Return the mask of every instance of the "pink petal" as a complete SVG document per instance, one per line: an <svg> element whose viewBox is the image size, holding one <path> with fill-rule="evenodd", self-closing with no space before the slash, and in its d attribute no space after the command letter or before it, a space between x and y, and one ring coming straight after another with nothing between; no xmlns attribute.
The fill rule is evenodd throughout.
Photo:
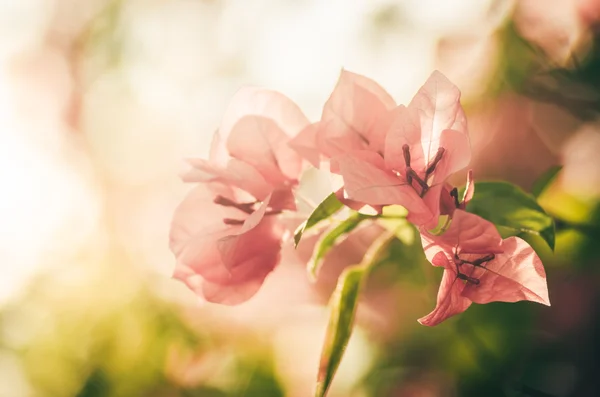
<svg viewBox="0 0 600 397"><path fill-rule="evenodd" d="M186 161L193 167L189 171L183 174L182 178L184 182L218 182L241 189L249 193L257 199L262 200L269 195L273 188L255 168L245 162L235 159L230 159L224 168L202 159L193 158Z"/></svg>
<svg viewBox="0 0 600 397"><path fill-rule="evenodd" d="M364 213L375 214L381 214L383 206L379 205L369 205L359 201L353 200L348 198L346 193L342 187L335 192L337 198L341 202L346 206L358 212Z"/></svg>
<svg viewBox="0 0 600 397"><path fill-rule="evenodd" d="M416 193L412 187L407 185L402 178L384 169L385 165L383 159L377 153L370 151L357 151L335 159L340 166L340 172L344 180L344 188L350 199L372 205L384 205L397 204L406 208L409 212L407 219L418 226L430 222L433 215L424 202Z"/></svg>
<svg viewBox="0 0 600 397"><path fill-rule="evenodd" d="M298 178L301 170L301 158L288 144L290 139L273 119L256 116L244 116L232 128L227 143L227 148L231 156L251 165L259 171L265 179L275 186L283 185Z"/></svg>
<svg viewBox="0 0 600 397"><path fill-rule="evenodd" d="M427 259L433 266L440 267L449 267L454 265L450 261L452 254L439 245L436 240L436 236L434 236L426 232L421 232L421 241L425 255Z"/></svg>
<svg viewBox="0 0 600 397"><path fill-rule="evenodd" d="M332 157L348 151L370 147L374 151L382 150L383 135L379 132L372 129L385 114L396 105L394 100L384 89L371 79L342 69L337 85L325 105L321 119L323 123L319 133L319 141L324 144L322 148L327 156Z"/></svg>
<svg viewBox="0 0 600 397"><path fill-rule="evenodd" d="M423 86L419 90L411 102L408 107L417 110L419 114L421 131L421 142L427 163L434 158L440 145L440 136L443 130L451 129L466 135L468 134L465 114L460 103L460 90L446 78L443 74L438 71L434 71Z"/></svg>
<svg viewBox="0 0 600 397"><path fill-rule="evenodd" d="M456 203L454 198L449 194L453 188L453 186L447 183L446 183L441 193L440 198L440 214L444 215L448 215L452 216L456 208Z"/></svg>
<svg viewBox="0 0 600 397"><path fill-rule="evenodd" d="M545 272L541 261L531 246L518 237L511 237L503 241L502 247L505 253L495 255L495 259L487 263L485 268L475 268L473 276L480 279L479 285L467 284L462 294L474 302L483 304L495 301L512 302L527 300L550 306Z"/></svg>
<svg viewBox="0 0 600 397"><path fill-rule="evenodd" d="M305 128L294 137L292 138L288 144L293 149L302 157L311 163L316 168L320 168L320 152L317 141L317 134L319 127L319 123L314 123Z"/></svg>
<svg viewBox="0 0 600 397"><path fill-rule="evenodd" d="M202 184L193 188L175 210L171 224L170 235L170 248L176 256L179 255L185 245L191 238L199 233L206 234L218 232L225 228L222 219L229 217L246 216L236 209L229 207L219 206L213 203L213 199L218 195L233 199L233 191L225 185L217 184Z"/></svg>
<svg viewBox="0 0 600 397"><path fill-rule="evenodd" d="M258 255L268 255L279 251L281 247L281 239L284 232L278 226L275 219L271 216L266 218L265 215L269 202L267 199L260 207L249 216L244 223L239 233L230 235L219 240L217 246L224 264L228 269L232 269L239 265L251 257Z"/></svg>
<svg viewBox="0 0 600 397"><path fill-rule="evenodd" d="M408 144L410 151L410 164L413 169L419 173L424 172L426 165L425 155L421 143L421 129L419 115L417 110L400 105L391 112L392 117L385 140L385 154L386 168L399 171L404 175L404 171L406 167L403 146Z"/></svg>
<svg viewBox="0 0 600 397"><path fill-rule="evenodd" d="M437 243L447 247L458 247L459 253L479 253L486 254L502 252L502 239L494 225L490 222L476 215L457 209L454 214L451 224L447 231L441 235L436 237Z"/></svg>
<svg viewBox="0 0 600 397"><path fill-rule="evenodd" d="M464 312L471 304L470 300L460 294L464 288L465 284L456 278L456 272L445 269L438 293L436 306L434 310L426 316L418 319L419 323L426 326L434 326L440 323L446 319L457 314Z"/></svg>
<svg viewBox="0 0 600 397"><path fill-rule="evenodd" d="M294 136L308 125L309 121L296 104L285 96L277 92L256 87L244 87L237 92L232 99L223 117L219 130L222 143L227 142L234 127L240 119L246 116L261 116L273 120L276 125L289 137ZM214 149L211 153L214 158L227 158L227 151L223 144Z"/></svg>
<svg viewBox="0 0 600 397"><path fill-rule="evenodd" d="M434 170L431 185L442 184L446 181L449 176L469 165L471 158L471 153L468 135L452 130L443 130L440 136L439 147L443 147L445 151L441 159Z"/></svg>
<svg viewBox="0 0 600 397"><path fill-rule="evenodd" d="M280 260L280 252L278 251L263 255L257 256L249 258L243 263L235 267L232 271L231 279L224 283L216 283L204 282L202 286L202 295L207 301L217 303L229 305L237 305L245 302L251 298L258 292L267 276L276 266Z"/></svg>
<svg viewBox="0 0 600 397"><path fill-rule="evenodd" d="M429 210L429 212L431 215L431 220L427 223L423 225L426 229L432 229L436 227L438 223L438 219L440 214L441 195L445 186L441 185L435 185L430 188L422 198L423 202Z"/></svg>
<svg viewBox="0 0 600 397"><path fill-rule="evenodd" d="M293 211L297 211L296 200L292 188L283 188L275 190L271 193L271 197L269 201L270 208L275 211L288 210Z"/></svg>
<svg viewBox="0 0 600 397"><path fill-rule="evenodd" d="M460 208L464 210L469 201L473 198L475 190L475 185L473 177L473 172L474 171L470 170L467 173L467 180L462 200L460 204Z"/></svg>

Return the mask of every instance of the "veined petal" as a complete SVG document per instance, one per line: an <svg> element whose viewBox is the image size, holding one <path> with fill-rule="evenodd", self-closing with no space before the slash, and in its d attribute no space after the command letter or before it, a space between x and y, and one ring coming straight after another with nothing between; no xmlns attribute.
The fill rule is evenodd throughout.
<svg viewBox="0 0 600 397"><path fill-rule="evenodd" d="M265 179L275 186L280 186L295 180L299 177L301 169L301 158L288 144L290 139L272 119L258 116L244 116L232 128L227 143L227 148L231 156L251 165L262 174Z"/></svg>
<svg viewBox="0 0 600 397"><path fill-rule="evenodd" d="M174 212L169 235L170 241L170 248L176 256L180 254L184 246L191 238L199 233L205 235L221 231L224 229L223 218L229 217L233 218L247 215L234 208L216 205L212 200L218 195L232 199L234 196L233 190L225 185L213 183L214 184L202 184L191 189L184 199L177 207Z"/></svg>
<svg viewBox="0 0 600 397"><path fill-rule="evenodd" d="M409 213L406 219L418 225L430 222L433 215L422 199L402 177L386 170L384 161L377 153L370 151L357 151L335 159L339 166L340 172L344 180L344 188L350 199L372 205L385 205L396 204L401 205L407 209Z"/></svg>
<svg viewBox="0 0 600 397"><path fill-rule="evenodd" d="M325 105L321 119L322 123L319 133L319 141L326 145L324 149L327 156L331 157L339 155L352 150L371 148L376 151L382 150L383 137L373 128L386 113L395 106L394 100L382 87L372 80L364 76L347 71L342 70L337 84Z"/></svg>
<svg viewBox="0 0 600 397"><path fill-rule="evenodd" d="M496 255L494 259L488 262L484 267L475 267L473 275L481 280L479 285L467 285L462 294L474 302L483 304L495 301L512 302L527 300L550 306L545 270L540 259L531 246L523 240L517 237L511 237L503 241L502 247L504 252Z"/></svg>
<svg viewBox="0 0 600 397"><path fill-rule="evenodd" d="M425 156L426 162L431 161L435 156L440 145L440 136L443 130L451 129L463 134L467 135L467 129L466 118L460 102L460 90L446 78L443 74L438 71L434 71L422 87L421 87L408 106L409 108L417 110L420 118L421 142Z"/></svg>
<svg viewBox="0 0 600 397"><path fill-rule="evenodd" d="M317 141L317 135L319 127L319 123L313 123L306 127L290 140L288 144L293 149L302 157L308 161L316 168L320 168L320 160L321 156Z"/></svg>
<svg viewBox="0 0 600 397"><path fill-rule="evenodd" d="M452 221L447 231L440 236L436 236L436 240L441 244L447 247L456 247L460 253L480 253L484 254L499 253L503 253L502 243L502 239L495 226L490 222L478 216L459 209L454 212Z"/></svg>
<svg viewBox="0 0 600 397"><path fill-rule="evenodd" d="M444 184L448 177L458 171L465 168L469 165L471 158L470 142L467 135L454 130L445 130L441 133L438 147L444 147L444 154L434 170L431 182L431 185Z"/></svg>
<svg viewBox="0 0 600 397"><path fill-rule="evenodd" d="M228 269L232 269L242 263L248 258L258 255L263 255L280 251L283 231L277 224L272 217L264 217L270 200L265 200L260 207L249 216L244 223L239 233L229 235L221 239L217 242L217 246L224 264Z"/></svg>
<svg viewBox="0 0 600 397"><path fill-rule="evenodd" d="M260 289L266 278L280 261L280 251L275 252L269 252L264 255L260 255L249 258L242 263L231 270L231 278L225 282L221 283L217 283L204 281L201 287L202 296L209 302L218 303L228 305L237 305L245 302L254 296Z"/></svg>
<svg viewBox="0 0 600 397"><path fill-rule="evenodd" d="M403 176L406 167L403 148L405 144L408 145L410 153L410 164L412 168L420 174L424 173L426 166L426 161L421 142L421 128L418 110L411 108L407 108L402 105L400 105L391 112L391 120L385 140L385 151L384 155L387 169L398 170Z"/></svg>
<svg viewBox="0 0 600 397"><path fill-rule="evenodd" d="M473 303L467 298L461 295L462 291L465 286L461 281L457 279L456 272L446 268L444 272L437 298L437 303L435 308L432 312L417 320L420 324L428 326L434 326L440 323L450 317L463 312Z"/></svg>
<svg viewBox="0 0 600 397"><path fill-rule="evenodd" d="M250 165L238 159L230 159L224 168L202 159L193 158L186 161L193 167L181 176L184 182L219 182L227 185L236 187L249 193L257 199L262 201L273 189L272 185L267 182L260 172Z"/></svg>
<svg viewBox="0 0 600 397"><path fill-rule="evenodd" d="M290 137L294 136L308 125L309 121L298 106L290 99L278 92L258 87L243 87L234 95L227 108L224 115L219 129L219 133L223 142L228 141L230 133L239 120L246 116L260 116L273 120L286 135Z"/></svg>

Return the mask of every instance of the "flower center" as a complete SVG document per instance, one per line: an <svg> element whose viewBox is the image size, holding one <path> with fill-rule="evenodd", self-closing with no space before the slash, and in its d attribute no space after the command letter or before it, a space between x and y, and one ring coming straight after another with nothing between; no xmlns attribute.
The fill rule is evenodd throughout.
<svg viewBox="0 0 600 397"><path fill-rule="evenodd" d="M457 272L457 278L465 281L470 284L479 285L480 281L479 279L465 274L460 271L461 266L465 264L469 264L475 267L480 267L485 268L485 264L495 258L495 254L488 254L482 257L472 260L468 260L460 258L458 253L454 253L454 262L456 266Z"/></svg>
<svg viewBox="0 0 600 397"><path fill-rule="evenodd" d="M253 213L256 209L258 203L260 202L258 201L243 203L238 203L230 199L220 195L217 195L213 201L215 204L220 205L226 207L230 207L235 208L249 215ZM242 225L244 222L244 220L229 218L223 218L223 222L227 225ZM265 212L265 216L281 214L281 211L269 210Z"/></svg>
<svg viewBox="0 0 600 397"><path fill-rule="evenodd" d="M423 180L411 166L411 161L410 148L408 144L404 144L402 148L406 167L405 170L406 178L409 184L413 187L420 197L423 197L429 189L428 180L435 170L438 164L441 160L445 152L444 147L439 147L435 157L427 166L425 170L425 174ZM413 184L413 180L418 186L418 188Z"/></svg>

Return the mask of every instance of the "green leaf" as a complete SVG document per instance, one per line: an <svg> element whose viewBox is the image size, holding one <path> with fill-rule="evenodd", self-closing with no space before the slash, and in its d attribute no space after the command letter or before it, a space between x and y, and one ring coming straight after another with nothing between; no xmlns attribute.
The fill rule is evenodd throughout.
<svg viewBox="0 0 600 397"><path fill-rule="evenodd" d="M473 198L467 205L467 211L476 214L493 223L502 231L503 236L512 235L530 234L542 237L553 251L555 243L555 228L553 218L546 213L533 196L525 192L518 187L508 182L499 181L497 182L477 182L475 188L475 194Z"/></svg>
<svg viewBox="0 0 600 397"><path fill-rule="evenodd" d="M383 255L384 251L395 238L394 234L388 232L381 235L371 245L366 252L361 263L345 269L340 276L335 290L330 299L330 316L320 360L315 396L324 397L328 390L339 366L352 333L354 320L359 294L363 283L368 273Z"/></svg>
<svg viewBox="0 0 600 397"><path fill-rule="evenodd" d="M324 397L328 390L342 358L351 336L358 298L364 277L367 272L367 267L360 265L356 265L346 269L339 278L337 286L331 298L330 303L331 313L321 356L315 396L318 397Z"/></svg>
<svg viewBox="0 0 600 397"><path fill-rule="evenodd" d="M362 214L355 212L350 215L347 219L323 234L316 244L311 260L307 263L307 268L309 275L312 280L316 279L324 258L328 251L335 246L336 243L341 237L355 229L364 219L372 218L372 216Z"/></svg>
<svg viewBox="0 0 600 397"><path fill-rule="evenodd" d="M532 189L532 193L534 197L538 197L545 191L547 187L551 185L563 167L559 165L552 167L542 174L534 184Z"/></svg>
<svg viewBox="0 0 600 397"><path fill-rule="evenodd" d="M318 205L305 222L302 223L296 230L294 236L294 240L296 248L299 243L304 232L310 229L323 220L327 219L341 209L344 206L336 197L335 193L331 193Z"/></svg>

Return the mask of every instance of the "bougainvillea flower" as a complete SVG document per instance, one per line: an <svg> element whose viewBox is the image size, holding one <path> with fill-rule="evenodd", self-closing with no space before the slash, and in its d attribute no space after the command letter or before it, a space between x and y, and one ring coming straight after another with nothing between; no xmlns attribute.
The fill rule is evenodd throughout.
<svg viewBox="0 0 600 397"><path fill-rule="evenodd" d="M239 188L249 193L258 200L263 200L274 191L278 191L274 199L281 200L280 207L293 210L295 206L291 189L297 185L302 166L302 158L288 144L291 138L310 125L309 121L295 103L281 94L273 91L256 88L244 88L237 92L227 110L220 127L214 137L209 160L195 158L187 160L193 168L181 177L187 182L219 182Z"/></svg>
<svg viewBox="0 0 600 397"><path fill-rule="evenodd" d="M322 156L328 159L356 150L371 150L383 153L383 148L385 139L386 125L388 121L387 115L396 105L392 97L378 84L365 76L342 70L336 86L324 106L320 122L303 131L291 141L290 145L315 166L319 167L318 159Z"/></svg>
<svg viewBox="0 0 600 397"><path fill-rule="evenodd" d="M530 245L518 237L510 237L503 240L493 224L473 214L457 209L450 226L446 232L439 236L433 236L426 232L422 233L422 242L427 259L435 266L444 267L444 272L438 294L436 307L430 314L418 320L422 325L433 326L452 316L465 311L473 302L483 304L496 301L507 302L516 302L524 299L550 306L545 271L540 259Z"/></svg>
<svg viewBox="0 0 600 397"><path fill-rule="evenodd" d="M334 161L344 179L344 186L349 198L372 205L383 205L398 204L403 206L409 211L408 220L418 226L435 227L440 210L440 198L448 177L468 165L471 155L465 116L460 103L460 91L438 71L432 74L407 107L399 106L387 113L384 132L378 131L376 135L386 137L383 152L379 150L355 150L336 157Z"/></svg>
<svg viewBox="0 0 600 397"><path fill-rule="evenodd" d="M261 203L257 202L243 202L244 195L236 194L235 190L220 183L206 183L195 186L176 209L172 222L170 234L170 248L177 258L174 277L182 281L199 296L211 302L233 305L241 303L249 299L257 292L267 276L280 261L281 242L285 229L277 220L278 212L270 207L270 197Z"/></svg>
<svg viewBox="0 0 600 397"><path fill-rule="evenodd" d="M287 145L290 138L311 124L291 100L276 92L253 88L244 88L235 95L213 140L209 160L197 159L187 160L193 168L182 175L183 181L198 183L175 211L170 234L170 247L178 260L174 276L183 281L200 296L208 301L226 304L238 304L247 300L257 292L267 276L279 262L282 241L291 225L280 217L281 211L297 209L292 190L297 186L302 166L301 157Z"/></svg>

